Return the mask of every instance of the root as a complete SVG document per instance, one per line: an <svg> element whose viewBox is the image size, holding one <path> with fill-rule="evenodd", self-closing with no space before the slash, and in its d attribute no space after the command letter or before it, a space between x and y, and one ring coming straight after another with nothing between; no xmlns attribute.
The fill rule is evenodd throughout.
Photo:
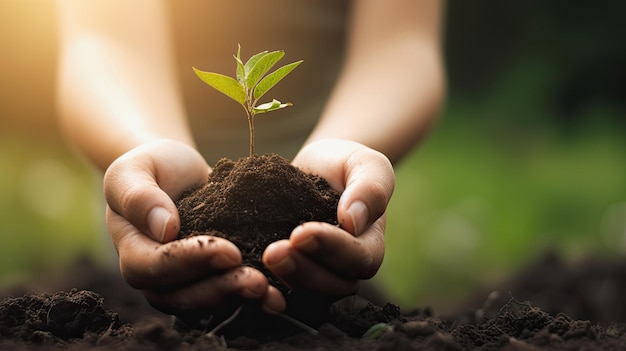
<svg viewBox="0 0 626 351"><path fill-rule="evenodd" d="M477 321L481 321L485 316L486 311L490 308L494 301L498 299L500 295L501 294L497 291L492 291L488 296L480 309L476 310L475 315L475 317Z"/></svg>
<svg viewBox="0 0 626 351"><path fill-rule="evenodd" d="M109 326L105 332L103 333L97 338L96 345L101 345L106 342L104 341L111 336L113 329L116 323L115 321L111 321L110 325Z"/></svg>
<svg viewBox="0 0 626 351"><path fill-rule="evenodd" d="M240 305L234 312L232 315L220 323L214 328L206 334L206 336L211 337L215 337L215 334L221 330L223 328L229 324L235 319L237 318L243 308L243 305Z"/></svg>
<svg viewBox="0 0 626 351"><path fill-rule="evenodd" d="M294 318L283 313L278 314L278 315L287 321L291 323L312 335L318 335L319 333L318 331L304 323Z"/></svg>
<svg viewBox="0 0 626 351"><path fill-rule="evenodd" d="M218 339L216 335L219 331L229 324L233 322L239 315L243 309L244 305L240 305L233 313L232 315L220 323L214 328L204 335L207 336L205 337ZM317 330L302 322L288 315L283 313L279 313L278 315L290 323L312 335L318 335L319 333Z"/></svg>

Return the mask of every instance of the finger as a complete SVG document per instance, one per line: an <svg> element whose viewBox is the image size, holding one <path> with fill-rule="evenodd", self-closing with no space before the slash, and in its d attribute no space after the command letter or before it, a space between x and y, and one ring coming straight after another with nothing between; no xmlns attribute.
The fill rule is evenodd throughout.
<svg viewBox="0 0 626 351"><path fill-rule="evenodd" d="M107 213L107 222L113 237L118 238L114 243L119 253L120 269L125 280L132 286L138 289L144 289L185 284L191 281L198 280L207 276L223 272L241 264L241 253L233 243L221 238L206 235L196 236L161 244L144 235L130 224L123 218L108 208Z"/></svg>
<svg viewBox="0 0 626 351"><path fill-rule="evenodd" d="M159 242L166 242L175 239L180 227L180 220L178 212L172 199L177 199L187 188L205 183L210 169L200 154L192 148L182 143L169 140L160 140L137 147L119 158L107 169L104 178L104 191L107 202L112 209L126 219L141 231L149 235Z"/></svg>
<svg viewBox="0 0 626 351"><path fill-rule="evenodd" d="M264 264L278 277L291 288L297 290L304 289L332 296L345 296L355 293L358 283L357 279L347 279L340 277L328 270L312 261L293 247L288 240L282 240L272 243L267 247L263 257Z"/></svg>
<svg viewBox="0 0 626 351"><path fill-rule="evenodd" d="M380 267L384 257L384 235L385 217L384 215L361 235L356 237L337 227L326 223L316 222L308 222L295 228L289 239L293 247L306 256L340 276L355 279L368 279L374 276Z"/></svg>
<svg viewBox="0 0 626 351"><path fill-rule="evenodd" d="M234 298L243 299L260 299L267 295L269 284L266 278L259 270L246 266L239 266L219 275L207 278L189 285L169 290L150 289L144 291L144 295L151 305L160 310L166 312L186 311L200 309L213 309L221 307L226 303Z"/></svg>
<svg viewBox="0 0 626 351"><path fill-rule="evenodd" d="M393 192L395 184L395 177L391 163L384 155L371 149L360 148L349 155L345 165L345 181L346 187L340 198L338 206L338 221L343 228L354 235L359 235L384 214Z"/></svg>
<svg viewBox="0 0 626 351"><path fill-rule="evenodd" d="M262 303L262 307L261 307L263 311L269 314L276 314L284 312L286 308L286 302L283 294L275 287L269 284L267 294L263 298Z"/></svg>

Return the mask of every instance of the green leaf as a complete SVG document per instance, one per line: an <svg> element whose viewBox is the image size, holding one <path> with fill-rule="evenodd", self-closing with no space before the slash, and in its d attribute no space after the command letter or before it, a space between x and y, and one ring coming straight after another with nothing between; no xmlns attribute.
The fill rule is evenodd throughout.
<svg viewBox="0 0 626 351"><path fill-rule="evenodd" d="M236 56L234 56L237 63L236 74L237 79L239 83L243 85L245 81L245 68L243 63L240 57L241 47L242 46L238 45L238 50Z"/></svg>
<svg viewBox="0 0 626 351"><path fill-rule="evenodd" d="M301 60L284 66L280 68L268 75L263 78L256 86L254 90L254 99L257 100L261 97L300 64L304 61Z"/></svg>
<svg viewBox="0 0 626 351"><path fill-rule="evenodd" d="M196 74L202 81L236 101L242 105L244 105L246 100L246 95L244 86L231 77L216 73L203 71L199 70L194 67L193 69Z"/></svg>
<svg viewBox="0 0 626 351"><path fill-rule="evenodd" d="M245 63L244 68L244 72L245 76L247 76L254 66L261 58L269 53L267 50L261 52L254 55Z"/></svg>
<svg viewBox="0 0 626 351"><path fill-rule="evenodd" d="M376 324L375 324L371 327L363 334L362 338L369 339L376 339L382 335L389 332L393 331L393 327L390 325L386 323L378 323Z"/></svg>
<svg viewBox="0 0 626 351"><path fill-rule="evenodd" d="M252 67L247 71L246 80L246 84L249 89L252 89L271 68L284 56L284 51L273 51L265 54L258 58ZM246 70L248 70L248 63L246 63Z"/></svg>
<svg viewBox="0 0 626 351"><path fill-rule="evenodd" d="M291 106L293 105L290 103L282 103L279 101L275 99L273 99L273 101L259 105L253 108L255 114L263 113L272 111L280 109Z"/></svg>

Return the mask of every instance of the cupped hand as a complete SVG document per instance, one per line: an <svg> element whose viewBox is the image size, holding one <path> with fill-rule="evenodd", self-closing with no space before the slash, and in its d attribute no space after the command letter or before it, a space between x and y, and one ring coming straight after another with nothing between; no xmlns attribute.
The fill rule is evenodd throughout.
<svg viewBox="0 0 626 351"><path fill-rule="evenodd" d="M360 280L373 277L382 263L384 252L385 211L394 189L395 177L391 163L384 155L359 143L343 140L327 139L313 142L304 147L293 160L293 164L308 173L320 175L326 179L332 187L341 193L337 213L340 227L320 222L307 222L294 229L289 239L276 242L268 246L263 255L264 264L275 274L293 289L302 289L337 298L355 293Z"/></svg>
<svg viewBox="0 0 626 351"><path fill-rule="evenodd" d="M197 236L175 241L180 227L180 218L173 199L178 199L186 189L205 183L211 170L203 158L196 150L184 143L172 140L158 140L140 146L123 155L111 164L104 175L104 193L108 204L106 214L107 226L119 255L121 273L129 285L142 290L147 300L156 308L168 313L176 314L198 309L217 310L224 307L224 303L233 299L259 299L266 311L281 312L285 307L284 299L278 290L270 285L264 275L256 269L241 266L241 253L234 244L224 239L210 236Z"/></svg>

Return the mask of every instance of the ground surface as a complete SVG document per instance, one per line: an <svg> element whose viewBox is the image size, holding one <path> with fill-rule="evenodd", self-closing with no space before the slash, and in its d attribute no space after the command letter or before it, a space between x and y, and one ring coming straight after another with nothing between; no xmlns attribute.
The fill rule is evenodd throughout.
<svg viewBox="0 0 626 351"><path fill-rule="evenodd" d="M147 305L139 293L126 285L117 273L103 271L86 261L77 263L64 279L38 280L29 285L4 291L0 303L0 350L213 350L236 349L294 350L494 350L626 350L626 304L622 301L626 293L626 262L584 261L574 264L566 264L553 254L548 255L498 287L489 287L459 306L458 312L442 316L426 306L408 313L391 303L375 306L358 297L349 297L338 302L308 331L278 316L259 318L253 305L246 305L234 321L219 330L214 329L221 319L189 322L159 313ZM217 165L200 197L189 196L179 204L183 221L182 236L204 234L227 236L242 249L247 264L260 265L259 253L269 242L288 236L292 228L306 220L334 221L338 195L329 190L325 182L313 176L303 176L277 156L271 156L277 166L271 171L261 170L261 158L248 158L242 170L234 162L224 161ZM262 233L273 233L264 242L254 242ZM300 203L313 205L303 210L295 210ZM241 189L235 190L232 182L244 184ZM303 191L288 191L289 187L310 189ZM285 182L279 184L273 183L277 178Z"/></svg>
<svg viewBox="0 0 626 351"><path fill-rule="evenodd" d="M625 295L626 264L593 260L567 265L554 256L549 256L504 283L499 297L494 299L495 294L483 295L483 300L475 306L448 316L441 316L427 307L401 314L397 306L390 304L380 307L368 305L356 298L348 298L338 303L316 336L276 319L273 332L258 333L262 326L236 331L224 329L212 338L207 335L208 330L190 329L174 319L151 309L137 292L126 286L117 274L100 270L87 262L78 263L64 280L45 281L3 292L4 297L0 303L0 349L23 350L195 350L246 349L291 350L311 349L322 350L537 350L626 350L626 309L622 300ZM381 333L376 337L362 337L367 330L378 323ZM521 296L530 297L530 302L521 301ZM533 300L545 305L532 305ZM49 291L42 294L33 291Z"/></svg>

